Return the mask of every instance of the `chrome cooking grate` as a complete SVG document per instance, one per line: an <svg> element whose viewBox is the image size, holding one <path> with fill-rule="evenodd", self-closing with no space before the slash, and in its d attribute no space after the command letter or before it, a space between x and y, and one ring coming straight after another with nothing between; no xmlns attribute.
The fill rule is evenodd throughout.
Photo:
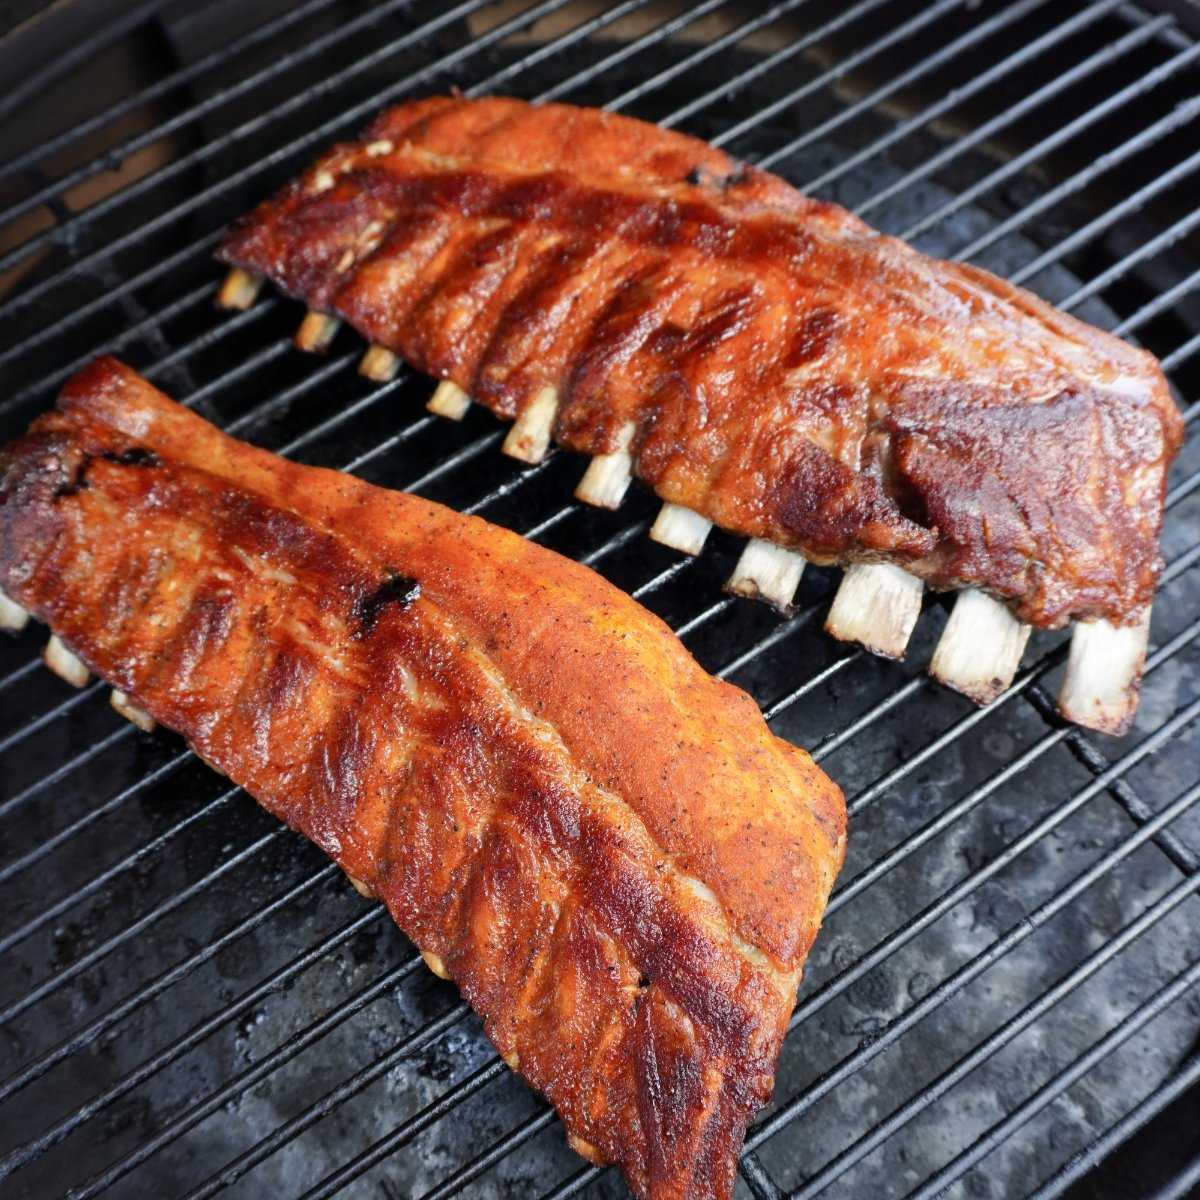
<svg viewBox="0 0 1200 1200"><path fill-rule="evenodd" d="M898 0L666 3L661 0L432 3L311 1L294 6L141 4L107 33L88 37L0 101L1 434L21 429L77 365L107 349L238 435L308 462L340 467L486 516L595 566L665 618L707 667L751 691L778 733L807 746L846 790L852 814L850 855L813 954L780 1068L775 1106L752 1127L738 1187L740 1196L1116 1195L1135 1160L1140 1193L1180 1197L1200 1181L1195 1099L1200 1078L1200 769L1200 449L1188 442L1171 481L1162 585L1138 724L1119 742L1059 724L1050 703L1064 659L1063 635L1034 635L1014 689L985 711L933 685L922 672L946 617L946 601L930 596L905 665L830 642L820 627L838 573L809 568L790 620L720 592L740 547L718 533L698 559L684 559L644 538L657 504L636 488L618 514L569 502L584 462L568 454L525 469L495 453L504 430L478 409L459 427L425 414L430 383L409 373L376 387L354 373L363 345L343 331L323 361L290 348L301 309L274 296L232 318L211 306L221 273L208 256L226 222L388 102L455 87L605 105L707 137L939 255L969 257L1158 352L1194 426L1200 382L1199 46L1173 18L1109 0ZM453 987L432 978L379 906L365 903L321 855L200 764L172 734L141 734L115 716L99 683L76 694L40 667L41 632L0 644L0 1171L6 1195L367 1196L622 1196L621 1183L570 1154L553 1113L499 1062Z"/></svg>

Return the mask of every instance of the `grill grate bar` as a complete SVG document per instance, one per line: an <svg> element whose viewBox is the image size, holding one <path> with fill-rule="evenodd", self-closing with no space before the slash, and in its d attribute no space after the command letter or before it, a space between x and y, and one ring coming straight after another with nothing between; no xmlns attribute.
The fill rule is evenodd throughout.
<svg viewBox="0 0 1200 1200"><path fill-rule="evenodd" d="M356 61L348 67L285 100L267 113L259 115L188 154L179 157L157 171L134 182L120 192L97 203L75 217L28 239L0 258L0 270L13 266L30 253L64 237L70 231L86 228L97 218L154 186L208 160L231 145L260 130L312 100L328 94L371 66L428 38L455 21L467 17L485 6L487 0L465 0L461 4ZM320 128L321 137L330 137L350 119L348 114L324 123ZM118 246L114 244L78 261L75 266L84 270L100 257L109 255ZM23 292L21 309L42 294L43 283ZM309 134L288 146L288 151L294 151L312 143L315 134ZM194 210L197 197L162 216L170 216ZM282 161L287 152L276 152L253 168ZM549 0L540 7L548 11L564 5L568 0ZM206 199L226 189L233 180L228 180L218 189L206 189L203 194ZM387 0L388 7L404 0ZM161 226L154 222L147 230ZM9 308L0 305L0 314Z"/></svg>
<svg viewBox="0 0 1200 1200"><path fill-rule="evenodd" d="M359 1092L417 1050L431 1043L469 1014L470 1008L463 1002L459 1002L441 1016L410 1035L373 1063L350 1077L232 1161L197 1187L188 1192L182 1200L202 1200L229 1186L251 1169L346 1100Z"/></svg>
<svg viewBox="0 0 1200 1200"><path fill-rule="evenodd" d="M490 76L486 85L477 84L464 90L464 94L470 96L482 95L500 83L519 76L530 67L558 53L630 12L645 6L650 0L624 0L624 3L606 9L518 61ZM655 43L666 36L664 24L650 36ZM709 9L723 6L728 0L709 0ZM702 6L697 6L697 16Z"/></svg>
<svg viewBox="0 0 1200 1200"><path fill-rule="evenodd" d="M722 146L786 109L806 96L842 78L891 47L912 37L944 15L961 6L963 0L940 0L904 23L892 28L861 49L843 59L819 76L772 102L752 115L723 130L709 140L713 145ZM765 59L762 63L744 73L740 81L748 82L792 56L793 51L789 45ZM691 115L691 105L671 116L672 121Z"/></svg>
<svg viewBox="0 0 1200 1200"><path fill-rule="evenodd" d="M1200 347L1200 331L1173 352L1161 360L1161 367L1168 372L1172 371L1193 355ZM1193 416L1196 408L1196 401L1192 406L1184 410L1185 419Z"/></svg>
<svg viewBox="0 0 1200 1200"><path fill-rule="evenodd" d="M657 123L666 128L672 128L704 108L736 91L768 73L781 63L791 58L798 52L789 45L766 56L759 62L706 91L694 101L661 118ZM870 14L891 0L866 0L853 6L838 18L822 27L827 36L832 26L836 30L844 27L847 21ZM804 44L809 46L809 35L803 35Z"/></svg>
<svg viewBox="0 0 1200 1200"><path fill-rule="evenodd" d="M280 56L265 67L190 105L187 110L120 142L102 156L91 160L36 190L0 212L0 225L10 223L25 213L62 195L69 189L111 168L111 164L163 139L280 74L312 58L406 6L410 0L386 0L326 34L305 43L301 49ZM303 19L330 6L333 0L310 0L252 32L229 47L223 47L162 79L98 115L35 147L8 164L0 165L0 179L8 178L39 160L46 160L56 150L70 144L178 86L199 77L215 66L227 65L231 50L237 54L267 41ZM49 241L62 235L50 234Z"/></svg>
<svg viewBox="0 0 1200 1200"><path fill-rule="evenodd" d="M752 18L746 20L724 34L706 42L679 62L662 69L606 103L604 107L617 111L626 108L642 96L646 95L762 29L772 24L783 16L805 7L813 0L785 0ZM578 86L573 77L571 87Z"/></svg>
<svg viewBox="0 0 1200 1200"><path fill-rule="evenodd" d="M91 57L111 44L117 37L154 16L162 0L147 0L86 35L68 50L57 57L54 62L30 73L16 86L11 88L0 100L0 118L5 118L56 77L61 77L70 68L85 62Z"/></svg>
<svg viewBox="0 0 1200 1200"><path fill-rule="evenodd" d="M1185 159L1078 229L1060 243L1014 273L1010 278L1011 283L1019 284L1030 278L1049 265L1059 261L1127 217L1136 213L1149 201L1186 179L1200 167L1200 150ZM1189 120L1200 112L1200 96L1177 109Z"/></svg>
<svg viewBox="0 0 1200 1200"><path fill-rule="evenodd" d="M1174 1076L1113 1125L1090 1146L1074 1156L1031 1196L1029 1200L1046 1200L1050 1197L1058 1196L1106 1158L1114 1150L1192 1087L1200 1083L1200 1054L1193 1054ZM1154 1200L1162 1200L1160 1195Z"/></svg>
<svg viewBox="0 0 1200 1200"><path fill-rule="evenodd" d="M653 29L626 43L596 63L576 73L569 79L540 93L537 98L544 101L557 98L564 91L586 83L632 57L642 50L660 43L700 18L725 6L728 0L704 0L684 12L663 22Z"/></svg>
<svg viewBox="0 0 1200 1200"><path fill-rule="evenodd" d="M807 1200L821 1192L955 1086L1099 971L1139 937L1200 890L1200 878L1185 879L1092 953L1068 974L1023 1009L899 1108L878 1123L865 1135L847 1147L793 1193L790 1200ZM1187 810L1200 795L1200 789L1194 788L1171 807L1171 821Z"/></svg>
<svg viewBox="0 0 1200 1200"><path fill-rule="evenodd" d="M422 1196L420 1200L443 1200L460 1192L464 1187L558 1119L553 1109L547 1108L515 1130L499 1139L486 1151Z"/></svg>
<svg viewBox="0 0 1200 1200"><path fill-rule="evenodd" d="M767 1172L756 1155L752 1153L742 1156L739 1165L739 1170L756 1200L784 1200L784 1194Z"/></svg>
<svg viewBox="0 0 1200 1200"><path fill-rule="evenodd" d="M1185 1200L1196 1195L1196 1189L1200 1187L1200 1153L1188 1165L1179 1171L1176 1175L1153 1194L1152 1200Z"/></svg>
<svg viewBox="0 0 1200 1200"><path fill-rule="evenodd" d="M1078 761L1095 775L1101 774L1111 766L1111 762L1078 727L1071 727L1066 738L1066 745ZM1155 836L1155 843L1178 870L1187 875L1200 871L1200 858L1169 830ZM1153 811L1126 780L1118 780L1109 789L1110 794L1118 801L1132 820L1140 826L1151 820L1155 815ZM1059 719L1053 700L1040 684L1036 684L1026 691L1026 698L1048 725L1055 725ZM1200 547L1198 545L1196 558L1200 559Z"/></svg>
<svg viewBox="0 0 1200 1200"><path fill-rule="evenodd" d="M106 685L98 682L94 682L78 690L72 690L71 694L52 708L35 717L0 740L0 756L5 754L20 743L94 698L103 691ZM0 883L5 879L4 868L0 867Z"/></svg>
<svg viewBox="0 0 1200 1200"><path fill-rule="evenodd" d="M190 1050L223 1025L250 1010L253 1006L279 990L291 979L377 920L385 910L377 907L362 913L294 959L216 1014L207 1018L161 1051L156 1053L32 1141L12 1151L0 1161L0 1179L5 1178L40 1156L93 1116ZM361 999L365 994L372 999L413 971L422 960L412 955L405 963L384 974L335 1010L340 1013L353 1005L353 1012L370 1001ZM320 1023L323 1032L332 1025L327 1014ZM271 1056L274 1068L282 1063L276 1050ZM254 1067L262 1068L261 1059Z"/></svg>
<svg viewBox="0 0 1200 1200"><path fill-rule="evenodd" d="M958 191L952 201L937 213L916 224L904 236L911 238L925 232L934 224L976 200L999 183L1015 175L1102 119L1115 113L1132 101L1143 97L1200 59L1200 42L1159 64L1140 79L1109 95L1090 109L1027 149L1007 160L1003 165L980 180ZM892 185L891 195L879 193L871 198L871 207L882 203L916 180L913 171ZM945 162L934 162L943 156L944 151L916 170L924 176L943 167Z"/></svg>
<svg viewBox="0 0 1200 1200"><path fill-rule="evenodd" d="M1126 1017L1111 1031L1031 1096L969 1148L928 1179L922 1187L910 1193L912 1200L931 1200L985 1157L1005 1139L1060 1096L1115 1050L1200 982L1200 960L1198 960Z"/></svg>
<svg viewBox="0 0 1200 1200"><path fill-rule="evenodd" d="M73 890L48 907L41 910L23 925L0 938L0 953L8 950L102 889L115 878L142 862L165 846L178 835L231 802L240 793L226 792L104 870L94 875L84 884ZM193 758L191 751L178 756L178 764L182 765Z"/></svg>
<svg viewBox="0 0 1200 1200"><path fill-rule="evenodd" d="M819 176L808 186L815 192L878 155L910 133L922 128L1049 48L1098 20L1117 6L1122 0L1100 0L1033 40L973 78L970 82L955 88L905 121L899 122L869 145L841 160L837 166ZM900 73L812 129L783 144L763 159L760 165L766 167L813 143L861 114L877 108L882 103L997 32L1044 5L1045 0L1028 0L1002 10L986 21L976 25L917 64Z"/></svg>
<svg viewBox="0 0 1200 1200"><path fill-rule="evenodd" d="M135 731L132 725L122 722L119 728L95 742L82 752L58 766L47 775L26 787L0 804L0 817L6 816L49 787L65 779L74 771L90 762L117 743L132 736ZM35 665L40 665L41 659L34 659Z"/></svg>
<svg viewBox="0 0 1200 1200"><path fill-rule="evenodd" d="M1200 268L1170 288L1160 293L1158 297L1144 304L1132 314L1115 327L1113 331L1117 336L1124 336L1165 312L1179 301L1200 287Z"/></svg>
<svg viewBox="0 0 1200 1200"><path fill-rule="evenodd" d="M333 875L337 868L329 864L219 938L162 974L81 1031L45 1053L0 1085L0 1101L6 1100L67 1056L93 1040L127 1013L146 1002L246 932L256 927L275 911ZM134 936L160 917L175 909L209 885L215 877L221 877L251 859L283 834L285 828L281 827L263 836L223 861L215 872L182 889L148 913L74 962L11 1005L0 1016L0 1024L6 1024Z"/></svg>
<svg viewBox="0 0 1200 1200"><path fill-rule="evenodd" d="M102 818L109 815L129 800L154 784L168 777L190 758L190 754L176 756L148 773L136 782L121 790L108 800L94 808L89 809L77 820L39 843L35 847L7 863L0 872L0 882L4 882L34 866L54 850L82 832ZM0 1014L0 1025L5 1018Z"/></svg>
<svg viewBox="0 0 1200 1200"><path fill-rule="evenodd" d="M1155 22L1135 28L1033 91L995 117L973 128L970 132L955 139L954 147L961 141L966 148L976 146L1015 123L1019 118L1031 112L1074 84L1080 82L1148 41L1171 21L1168 17L1161 17ZM934 174L945 165L947 151L952 148L949 146L872 197L860 210L861 214L869 213L916 183ZM1068 132L1076 123L1072 121L1055 135L1063 142L1074 134ZM1031 154L1043 147L1054 148L1049 139L1044 139L1026 152ZM1097 119L1100 109L1084 114L1087 125Z"/></svg>
<svg viewBox="0 0 1200 1200"><path fill-rule="evenodd" d="M452 1089L450 1093L440 1097L330 1175L302 1196L299 1200L323 1200L334 1195L347 1184L439 1120L464 1100L487 1084L503 1075L506 1068L501 1059L495 1058Z"/></svg>
<svg viewBox="0 0 1200 1200"><path fill-rule="evenodd" d="M1128 273L1131 268L1150 259L1162 251L1174 245L1195 228L1200 227L1200 210L1195 210L1189 215L1178 220L1131 253L1124 256L1059 302L1058 307L1068 311L1090 297L1102 291L1108 286Z"/></svg>
<svg viewBox="0 0 1200 1200"><path fill-rule="evenodd" d="M1089 184L1182 127L1193 117L1187 103L1177 106L1161 118L1144 127L1116 147L1046 191L1036 199L990 229L959 252L956 257L962 260L971 260L1006 236L1063 200L1082 191Z"/></svg>
<svg viewBox="0 0 1200 1200"><path fill-rule="evenodd" d="M419 956L414 956L342 1001L315 1022L291 1035L286 1040L208 1096L182 1113L174 1115L169 1124L156 1132L149 1140L132 1149L71 1193L72 1200L86 1200L104 1190L205 1118L243 1095L258 1082L291 1060L335 1027L362 1010L414 971L422 962ZM373 918L384 910L377 909L363 916ZM320 958L314 951L313 962ZM223 1015L221 1023L231 1018ZM415 1036L425 1033L423 1028Z"/></svg>

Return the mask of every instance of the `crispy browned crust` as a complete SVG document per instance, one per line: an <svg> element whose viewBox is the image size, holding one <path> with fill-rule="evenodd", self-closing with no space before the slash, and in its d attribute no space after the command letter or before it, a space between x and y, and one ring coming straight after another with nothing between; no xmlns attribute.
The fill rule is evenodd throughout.
<svg viewBox="0 0 1200 1200"><path fill-rule="evenodd" d="M1044 627L1087 616L1130 624L1150 601L1162 566L1158 548L1167 468L1182 438L1182 423L1154 357L1076 320L979 269L933 260L697 140L605 112L503 99L434 98L390 109L355 143L342 144L228 231L219 258L267 277L314 309L337 312L365 336L434 375L451 379L500 416L515 417L546 383L560 389L556 441L589 454L612 452L623 425L632 422L635 471L663 498L694 509L729 530L799 549L818 562L889 559L941 589L975 585L1007 600L1021 619Z"/></svg>
<svg viewBox="0 0 1200 1200"><path fill-rule="evenodd" d="M619 1164L637 1194L657 1198L728 1197L746 1121L766 1102L798 979L844 851L843 797L803 752L773 737L747 695L706 675L661 622L591 571L487 523L338 473L296 465L228 438L113 360L101 360L69 382L55 410L0 455L0 588L41 619L88 665L325 851L380 898L422 950L443 960L501 1052L555 1104L577 1149Z"/></svg>

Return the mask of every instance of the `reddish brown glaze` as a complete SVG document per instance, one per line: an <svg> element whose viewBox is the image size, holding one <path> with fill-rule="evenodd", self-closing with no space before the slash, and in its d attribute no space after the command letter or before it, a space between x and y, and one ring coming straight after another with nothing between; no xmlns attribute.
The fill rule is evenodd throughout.
<svg viewBox="0 0 1200 1200"><path fill-rule="evenodd" d="M46 623L90 668L127 694L380 897L418 947L443 961L502 1052L557 1108L577 1149L620 1165L635 1193L656 1198L728 1197L745 1123L766 1100L803 963L844 851L845 811L840 793L801 751L773 737L747 695L706 675L662 623L593 572L485 522L333 472L296 465L228 438L111 359L98 362L68 383L58 407L0 455L0 588Z"/></svg>
<svg viewBox="0 0 1200 1200"><path fill-rule="evenodd" d="M219 258L266 277L313 308L338 313L365 336L434 375L451 379L501 416L515 417L547 383L559 389L556 441L589 454L613 451L622 427L631 422L636 472L663 498L694 509L727 529L799 549L816 561L892 560L939 588L977 586L1009 601L1022 620L1046 627L1089 616L1130 624L1150 602L1161 567L1158 544L1167 469L1182 437L1181 420L1154 359L978 269L929 259L833 205L805 198L781 180L691 138L601 111L501 99L432 98L388 110L357 142L340 146L228 231Z"/></svg>

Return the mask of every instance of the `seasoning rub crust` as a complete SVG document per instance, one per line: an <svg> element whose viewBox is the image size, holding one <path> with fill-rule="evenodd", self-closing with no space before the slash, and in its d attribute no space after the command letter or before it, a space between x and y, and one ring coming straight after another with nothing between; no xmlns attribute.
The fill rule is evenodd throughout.
<svg viewBox="0 0 1200 1200"><path fill-rule="evenodd" d="M805 753L773 737L747 695L706 675L661 622L591 571L491 525L338 473L296 465L228 438L111 359L99 361L69 382L57 406L0 455L0 590L49 626L67 653L115 686L125 710L183 733L202 756L327 852L365 891L380 898L433 966L456 981L506 1060L556 1105L575 1148L594 1160L618 1162L636 1194L657 1199L728 1197L745 1124L770 1096L774 1067L804 963L844 850L843 798Z"/></svg>

